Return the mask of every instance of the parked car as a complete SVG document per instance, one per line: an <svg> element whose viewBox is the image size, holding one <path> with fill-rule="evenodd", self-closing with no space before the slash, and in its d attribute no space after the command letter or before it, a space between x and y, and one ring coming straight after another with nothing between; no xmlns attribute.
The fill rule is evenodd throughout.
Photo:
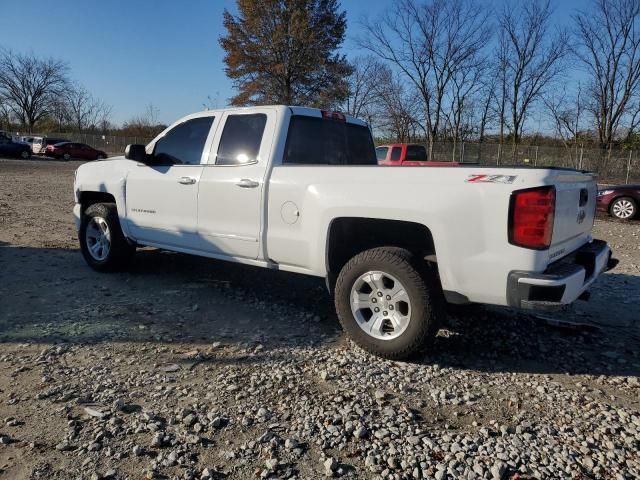
<svg viewBox="0 0 640 480"><path fill-rule="evenodd" d="M0 156L4 156L15 157L25 159L29 159L32 153L31 148L27 143L17 142L12 139L12 136L4 132L0 132Z"/></svg>
<svg viewBox="0 0 640 480"><path fill-rule="evenodd" d="M58 143L67 142L71 141L66 139L53 137L34 137L34 140L32 144L32 150L34 154L46 154L46 150L49 145L54 145Z"/></svg>
<svg viewBox="0 0 640 480"><path fill-rule="evenodd" d="M41 141L43 137L31 136L23 136L22 138L21 136L21 141L28 144L31 147L32 153L35 153L34 147L34 143Z"/></svg>
<svg viewBox="0 0 640 480"><path fill-rule="evenodd" d="M427 151L424 145L403 143L380 145L376 149L376 156L379 164L383 165L404 166L458 166L459 162L446 162L428 161Z"/></svg>
<svg viewBox="0 0 640 480"><path fill-rule="evenodd" d="M18 143L22 143L31 145L33 138L34 137L15 135L17 136L13 136L13 140Z"/></svg>
<svg viewBox="0 0 640 480"><path fill-rule="evenodd" d="M616 186L609 186L603 187L598 191L597 204L597 210L620 219L632 219L638 215L638 210L640 203L640 185L618 185Z"/></svg>
<svg viewBox="0 0 640 480"><path fill-rule="evenodd" d="M73 158L89 160L93 160L106 159L108 155L103 151L95 149L85 144L70 142L61 142L54 145L47 145L46 154L55 158L61 158L65 160L69 160Z"/></svg>
<svg viewBox="0 0 640 480"><path fill-rule="evenodd" d="M267 106L205 111L192 114L171 125L147 145L128 145L124 156L85 164L76 169L73 188L75 203L73 209L82 254L88 265L99 272L125 268L140 245L324 278L343 327L362 348L386 358L404 358L423 351L443 320L445 303L481 303L531 309L559 309L582 297L602 273L616 265L607 242L591 238L597 188L593 174L570 169L542 167L392 168L378 166L371 132L365 122L339 113L301 107Z"/></svg>

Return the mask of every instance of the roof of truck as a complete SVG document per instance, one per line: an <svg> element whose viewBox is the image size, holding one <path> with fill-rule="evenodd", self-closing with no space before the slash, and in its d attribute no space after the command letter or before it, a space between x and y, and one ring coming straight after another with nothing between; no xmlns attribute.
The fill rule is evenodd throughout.
<svg viewBox="0 0 640 480"><path fill-rule="evenodd" d="M239 111L237 112L250 111L257 108L262 108L289 109L293 115L303 115L322 118L323 116L323 111L326 114L337 114L343 116L346 122L365 126L369 125L362 120L342 112L318 108L300 106L278 105L257 105L255 106L222 108L202 111L193 113L182 118L210 115L218 112Z"/></svg>

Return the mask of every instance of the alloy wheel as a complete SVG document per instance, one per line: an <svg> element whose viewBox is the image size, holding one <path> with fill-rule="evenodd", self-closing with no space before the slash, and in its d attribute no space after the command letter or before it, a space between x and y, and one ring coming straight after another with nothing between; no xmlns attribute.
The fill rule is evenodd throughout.
<svg viewBox="0 0 640 480"><path fill-rule="evenodd" d="M98 217L92 217L87 225L85 236L87 248L90 255L97 261L104 261L108 256L111 246L111 235L108 224L104 218Z"/></svg>
<svg viewBox="0 0 640 480"><path fill-rule="evenodd" d="M411 302L408 292L399 280L386 272L378 271L369 271L357 278L353 285L350 295L351 310L358 325L365 333L377 339L386 340L392 340L400 336L408 327L411 316Z"/></svg>
<svg viewBox="0 0 640 480"><path fill-rule="evenodd" d="M624 199L620 199L615 202L612 208L612 212L617 218L624 219L628 219L634 215L635 208L631 201Z"/></svg>

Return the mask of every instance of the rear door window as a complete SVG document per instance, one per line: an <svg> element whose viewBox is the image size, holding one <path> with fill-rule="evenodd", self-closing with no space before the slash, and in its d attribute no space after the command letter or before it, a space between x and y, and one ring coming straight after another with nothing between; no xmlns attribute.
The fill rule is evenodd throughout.
<svg viewBox="0 0 640 480"><path fill-rule="evenodd" d="M283 164L341 165L377 165L375 147L368 127L345 122L302 115L293 115L291 119L288 131Z"/></svg>
<svg viewBox="0 0 640 480"><path fill-rule="evenodd" d="M408 145L407 147L406 160L411 161L427 161L427 155L426 148L421 145Z"/></svg>
<svg viewBox="0 0 640 480"><path fill-rule="evenodd" d="M170 130L161 138L156 142L153 154L157 164L168 165L196 165L201 163L201 157L206 140L214 120L212 116L191 119L177 125Z"/></svg>
<svg viewBox="0 0 640 480"><path fill-rule="evenodd" d="M260 113L259 114L237 115L229 115L226 120L219 144L215 165L240 165L253 163L257 162L267 118L266 114Z"/></svg>
<svg viewBox="0 0 640 480"><path fill-rule="evenodd" d="M401 147L393 147L391 152L391 156L390 160L395 161L399 161L401 157Z"/></svg>

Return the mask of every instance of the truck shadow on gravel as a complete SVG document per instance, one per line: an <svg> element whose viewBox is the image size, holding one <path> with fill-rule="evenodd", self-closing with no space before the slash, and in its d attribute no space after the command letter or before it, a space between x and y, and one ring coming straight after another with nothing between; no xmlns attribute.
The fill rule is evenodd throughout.
<svg viewBox="0 0 640 480"><path fill-rule="evenodd" d="M203 343L216 342L257 342L273 345L300 345L334 341L339 337L340 330L332 311L332 304L320 279L151 249L139 250L129 272L102 274L92 271L85 263L78 250L14 247L0 246L0 342L57 342L142 341Z"/></svg>
<svg viewBox="0 0 640 480"><path fill-rule="evenodd" d="M345 341L322 279L211 260L182 254L146 249L139 251L132 269L125 273L99 274L87 267L78 250L14 247L0 245L0 343L36 342L43 343L151 342L210 345L214 342L242 345L259 345L266 350L285 347L328 346ZM414 362L489 372L564 373L613 376L620 375L640 376L640 331L636 314L640 288L640 276L610 273L601 278L590 303L580 302L573 312L553 315L536 315L497 308L472 308L469 312L452 314L436 339L429 355ZM562 319L585 324L579 326L555 325L548 319ZM237 361L266 361L267 357L257 356Z"/></svg>
<svg viewBox="0 0 640 480"><path fill-rule="evenodd" d="M544 313L516 311L508 308L474 306L468 312L450 314L445 328L441 330L434 344L434 352L424 359L424 363L438 363L443 366L493 372L556 373L616 376L640 376L640 319L636 311L640 293L640 277L631 275L610 273L599 279L590 302L578 302L566 312Z"/></svg>

